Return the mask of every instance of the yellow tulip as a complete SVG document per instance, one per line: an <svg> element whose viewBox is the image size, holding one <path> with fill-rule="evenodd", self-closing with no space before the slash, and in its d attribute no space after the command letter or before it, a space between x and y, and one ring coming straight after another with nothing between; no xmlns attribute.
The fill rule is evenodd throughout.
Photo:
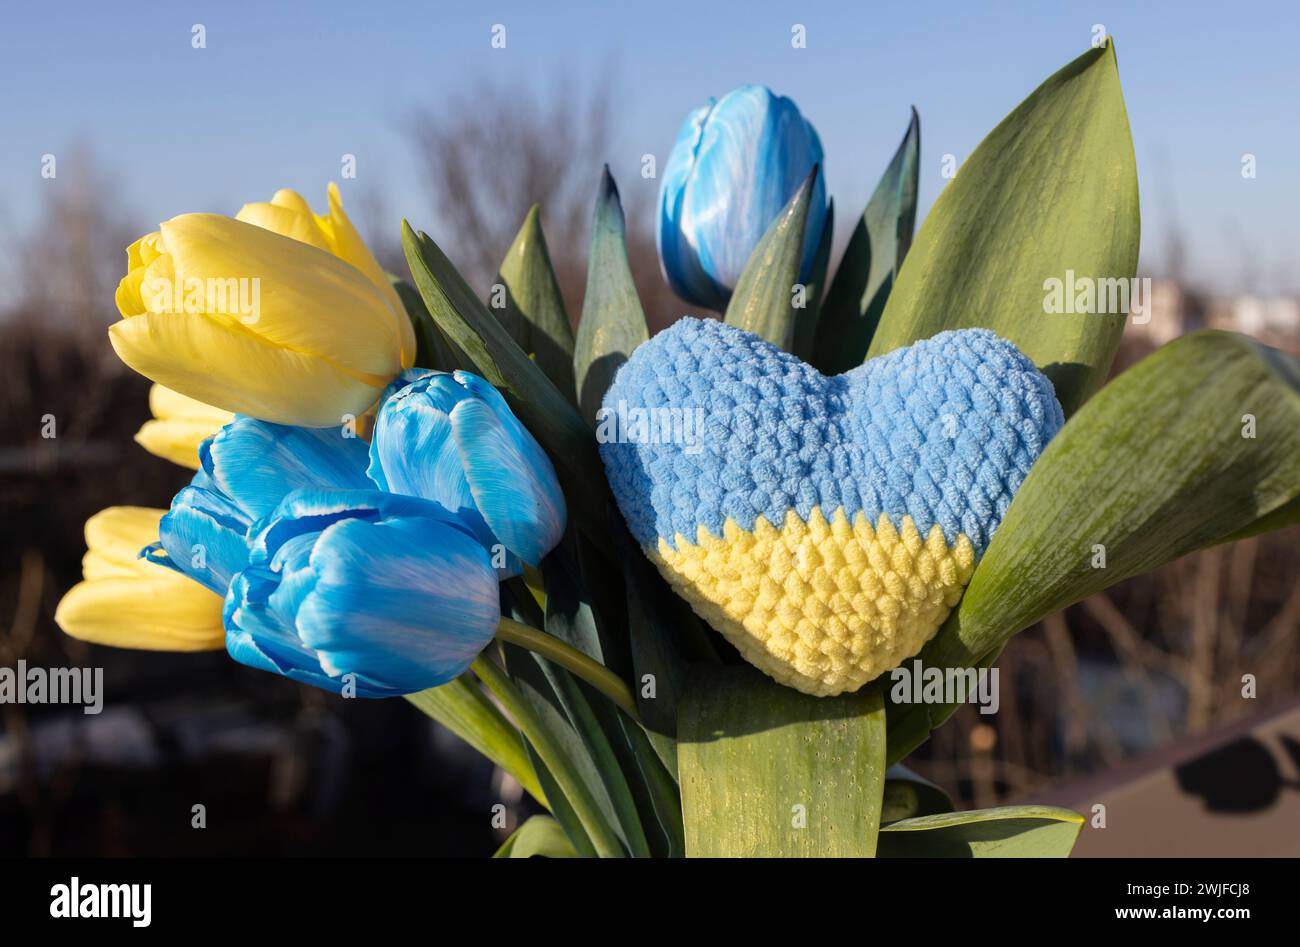
<svg viewBox="0 0 1300 947"><path fill-rule="evenodd" d="M70 636L94 643L127 648L167 651L197 651L224 648L225 638L222 622L222 598L181 573L139 557L139 550L158 539L160 519L166 510L137 507L109 507L87 520L85 528L88 550L83 560L83 580L67 592L56 609L55 622Z"/></svg>
<svg viewBox="0 0 1300 947"><path fill-rule="evenodd" d="M198 447L203 440L214 435L234 418L233 414L189 398L159 384L154 384L150 390L149 403L154 419L144 423L135 436L135 440L150 453L191 469L199 469Z"/></svg>
<svg viewBox="0 0 1300 947"><path fill-rule="evenodd" d="M414 364L415 336L398 296L340 206L337 189L331 186L329 216L315 216L302 198L290 191L279 191L270 204L247 204L236 218L210 214L178 215L128 248L128 272L119 285L115 300L124 319L110 328L110 340L123 362L156 382L208 405L274 422L315 427L333 426L368 410L397 373Z"/></svg>

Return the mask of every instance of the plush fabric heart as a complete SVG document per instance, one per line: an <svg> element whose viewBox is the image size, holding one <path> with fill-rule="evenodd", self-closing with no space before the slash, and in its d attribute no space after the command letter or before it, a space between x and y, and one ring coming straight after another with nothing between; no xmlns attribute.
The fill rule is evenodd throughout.
<svg viewBox="0 0 1300 947"><path fill-rule="evenodd" d="M915 654L932 637L957 601L1025 474L1064 420L1051 383L1013 344L986 330L948 331L875 359L841 376L829 377L752 334L712 320L684 318L636 349L606 394L596 430L610 485L630 531L672 586L751 663L785 685L820 696L853 690Z"/></svg>

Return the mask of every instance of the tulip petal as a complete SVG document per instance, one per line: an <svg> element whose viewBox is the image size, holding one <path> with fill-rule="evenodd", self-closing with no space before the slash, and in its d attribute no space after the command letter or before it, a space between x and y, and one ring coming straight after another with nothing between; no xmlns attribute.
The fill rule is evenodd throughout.
<svg viewBox="0 0 1300 947"><path fill-rule="evenodd" d="M155 384L150 387L149 398L149 408L152 415L159 420L186 419L211 421L218 428L234 419L234 414L189 397L159 384Z"/></svg>
<svg viewBox="0 0 1300 947"><path fill-rule="evenodd" d="M148 547L149 543L157 541L157 532L155 528L154 539L135 549L135 558L130 561L123 561L94 549L88 549L82 559L82 574L87 581L113 577L126 578L141 574L141 564L137 561L142 550Z"/></svg>
<svg viewBox="0 0 1300 947"><path fill-rule="evenodd" d="M322 427L340 424L345 413L360 416L373 405L385 384L361 381L329 360L275 346L254 335L197 315L149 313L124 319L109 327L110 340L119 357L132 369L161 384L218 408L278 423Z"/></svg>
<svg viewBox="0 0 1300 947"><path fill-rule="evenodd" d="M297 536L324 531L329 526L344 519L358 518L373 522L384 518L409 517L438 522L460 531L471 537L475 536L457 516L435 502L425 499L373 490L330 490L300 489L288 494L273 513L257 524L249 540L251 565L265 568L273 565L283 546Z"/></svg>
<svg viewBox="0 0 1300 947"><path fill-rule="evenodd" d="M370 448L369 476L382 490L432 500L458 516L473 530L483 545L490 547L498 541L478 509L463 467L462 458L452 430L451 412L466 396L466 391L451 374L429 371L385 400L376 419L376 427Z"/></svg>
<svg viewBox="0 0 1300 947"><path fill-rule="evenodd" d="M174 263L170 255L162 255L153 259L139 271L141 276L138 287L139 296L145 312L165 312L176 302L176 291L178 284L176 278ZM182 293L180 304L184 305L184 297Z"/></svg>
<svg viewBox="0 0 1300 947"><path fill-rule="evenodd" d="M328 252L333 252L329 241L309 207L305 213L296 208L273 202L246 203L235 216L236 220L251 224Z"/></svg>
<svg viewBox="0 0 1300 947"><path fill-rule="evenodd" d="M178 492L168 513L162 517L159 527L159 537L163 548L174 566L186 575L220 595L225 595L233 576L248 565L248 551L246 535L251 519L236 505L218 491L191 484Z"/></svg>
<svg viewBox="0 0 1300 947"><path fill-rule="evenodd" d="M356 436L345 436L348 428L305 428L282 425L242 417L223 428L200 451L204 469L216 487L229 497L253 521L272 513L287 494L298 488L368 489L372 485L366 474L367 445Z"/></svg>
<svg viewBox="0 0 1300 947"><path fill-rule="evenodd" d="M237 661L336 692L351 683L359 697L384 697L434 686L460 673L493 635L499 615L496 577L482 547L449 512L428 500L373 491L297 490L260 524L253 540L252 564L233 579L225 604L228 651Z"/></svg>
<svg viewBox="0 0 1300 947"><path fill-rule="evenodd" d="M145 267L141 266L130 270L121 279L115 292L114 302L119 312L123 317L139 315L144 312L145 308L141 293L141 287L145 272Z"/></svg>
<svg viewBox="0 0 1300 947"><path fill-rule="evenodd" d="M72 587L59 603L55 616L57 625L70 636L93 643L125 648L171 651L213 650L223 646L225 637L221 619L222 603L220 597L179 573L141 560L145 574L89 579Z"/></svg>
<svg viewBox="0 0 1300 947"><path fill-rule="evenodd" d="M141 427L133 439L148 452L178 465L197 470L200 466L198 449L200 444L215 433L211 421L186 419L148 420Z"/></svg>
<svg viewBox="0 0 1300 947"><path fill-rule="evenodd" d="M227 596L223 615L226 628L225 644L229 655L236 661L249 667L282 675L290 679L339 694L345 683L342 679L332 678L321 670L319 659L315 652L300 641L291 627L266 602L276 585L273 574L252 567L236 577ZM367 698L397 697L400 691L375 685L371 681L357 677L355 695Z"/></svg>
<svg viewBox="0 0 1300 947"><path fill-rule="evenodd" d="M710 104L690 113L681 127L664 169L659 198L659 212L656 222L656 239L660 252L661 271L675 294L683 298L719 311L724 310L730 291L716 283L700 266L695 249L690 245L683 227L683 207L687 185L693 172L704 128L715 103L710 99Z"/></svg>
<svg viewBox="0 0 1300 947"><path fill-rule="evenodd" d="M475 504L493 533L508 550L533 566L562 539L567 514L563 497L551 461L512 413L497 389L476 376L458 371L455 378L478 398L463 400L452 409L450 420L457 447Z"/></svg>
<svg viewBox="0 0 1300 947"><path fill-rule="evenodd" d="M138 561L141 550L158 539L160 520L167 511L154 508L127 506L105 508L87 520L84 529L89 558L93 553L95 564L95 574L85 573L87 580L111 575L130 575L138 571Z"/></svg>
<svg viewBox="0 0 1300 947"><path fill-rule="evenodd" d="M271 200L272 205L285 208L307 216L315 216L308 201L297 192L288 188L281 188L275 192Z"/></svg>
<svg viewBox="0 0 1300 947"><path fill-rule="evenodd" d="M352 519L332 525L322 533L310 557L317 580L297 611L297 630L304 643L320 652L322 669L334 676L365 669L367 675L403 692L413 692L442 684L459 675L492 639L500 616L498 582L485 550L465 533L438 522L415 519L394 519L373 523Z"/></svg>
<svg viewBox="0 0 1300 947"><path fill-rule="evenodd" d="M406 314L406 310L390 280L344 211L338 186L332 181L328 187L329 216L325 223L325 228L332 240L332 250L339 257L354 266L376 285L386 296L392 309L398 316L398 327L401 334L402 358L402 368L409 368L414 365L416 342L413 326Z"/></svg>
<svg viewBox="0 0 1300 947"><path fill-rule="evenodd" d="M158 245L160 234L156 231L145 235L138 239L127 248L128 262L128 271L146 266L159 256L161 252Z"/></svg>

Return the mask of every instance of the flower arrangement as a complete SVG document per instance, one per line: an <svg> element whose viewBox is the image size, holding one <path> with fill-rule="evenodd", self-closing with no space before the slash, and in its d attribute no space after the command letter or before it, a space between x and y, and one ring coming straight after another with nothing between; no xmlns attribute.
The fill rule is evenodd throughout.
<svg viewBox="0 0 1300 947"><path fill-rule="evenodd" d="M1198 548L1300 521L1300 363L1242 336L1206 331L1180 338L1105 385L1128 311L1105 303L1135 277L1139 235L1136 172L1113 46L1106 42L1053 74L990 133L947 186L913 240L920 140L916 113L831 275L833 216L818 133L790 99L747 85L689 114L663 170L656 232L664 273L676 293L723 319L683 318L650 339L628 266L619 193L607 170L596 198L585 300L575 334L561 300L536 207L505 258L491 304L483 303L429 236L402 225L409 280L385 274L348 219L333 185L326 217L288 190L231 217L185 213L130 246L110 342L123 361L156 383L141 445L196 472L166 510L112 507L88 521L84 579L63 598L56 620L68 634L117 647L226 651L238 662L353 698L404 697L512 775L550 813L528 819L501 848L500 856L1067 855L1084 821L1077 813L1037 805L955 813L946 795L902 763L964 701L1011 635L1056 609ZM1081 293L1070 307L1049 306L1044 293L1067 278Z"/></svg>

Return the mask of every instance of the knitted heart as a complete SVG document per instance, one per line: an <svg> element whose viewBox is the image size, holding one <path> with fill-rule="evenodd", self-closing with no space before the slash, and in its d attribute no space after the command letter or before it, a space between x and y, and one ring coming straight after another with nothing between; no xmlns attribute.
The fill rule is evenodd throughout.
<svg viewBox="0 0 1300 947"><path fill-rule="evenodd" d="M778 681L809 694L830 695L853 690L915 654L932 637L957 601L1025 474L1064 420L1051 384L1015 346L986 329L951 330L869 361L843 375L828 377L751 333L711 320L684 318L637 349L618 372L604 399L597 434L610 485L630 531L673 588L751 663Z"/></svg>

